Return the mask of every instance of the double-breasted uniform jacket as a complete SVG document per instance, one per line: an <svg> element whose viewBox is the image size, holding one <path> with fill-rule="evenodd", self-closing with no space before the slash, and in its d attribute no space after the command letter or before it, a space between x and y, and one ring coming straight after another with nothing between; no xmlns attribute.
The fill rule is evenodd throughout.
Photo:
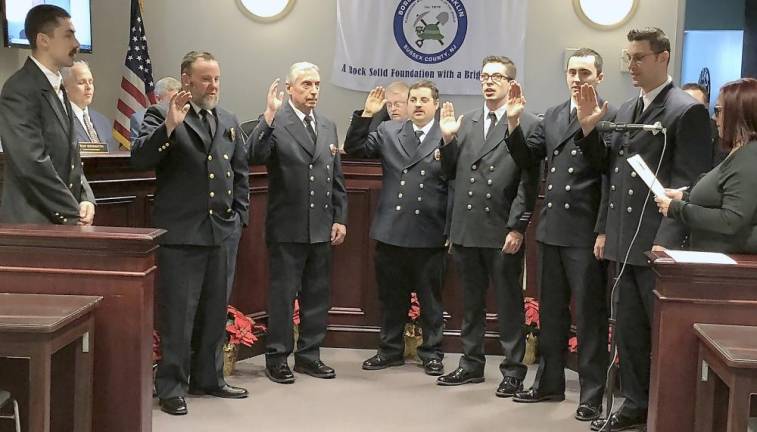
<svg viewBox="0 0 757 432"><path fill-rule="evenodd" d="M168 137L165 122L167 108L159 104L148 107L143 121L139 137L131 146L131 165L138 169L156 169L156 191L153 219L154 226L168 230L161 240L161 244L212 246L218 245L236 230L247 224L249 216L249 173L246 148L237 119L234 115L219 107L213 109L217 124L213 138L195 109L189 109L184 121Z"/></svg>
<svg viewBox="0 0 757 432"><path fill-rule="evenodd" d="M269 190L266 223L266 242L295 243L312 243L330 242L332 223L347 224L347 195L342 171L335 123L313 111L317 132L314 146L304 125L300 120L289 103L285 102L276 114L272 125L268 125L262 116L248 139L250 147L250 162L258 164L265 164L268 171Z"/></svg>
<svg viewBox="0 0 757 432"><path fill-rule="evenodd" d="M83 201L95 202L95 198L84 175L78 145L74 137L74 115L70 103L64 93L65 107L41 69L29 58L21 69L9 78L4 85L0 97L0 129L6 160L0 218L3 223L58 224L77 224L79 220L79 203Z"/></svg>
<svg viewBox="0 0 757 432"><path fill-rule="evenodd" d="M441 133L436 120L419 147L411 121L388 120L380 124L375 132L367 133L371 123L371 118L364 118L355 112L345 142L345 152L356 157L381 159L383 171L383 183L375 216L371 229L371 239L396 246L424 248L443 247L446 241L445 226L448 201L448 179L441 166L440 153L438 149Z"/></svg>
<svg viewBox="0 0 757 432"><path fill-rule="evenodd" d="M573 140L580 127L576 117L570 118L571 102L569 100L561 104L547 109L542 121L526 139L520 128L516 129L508 138L508 146L518 166L533 167L546 158L546 180L544 188L544 204L541 210L536 231L536 241L555 246L574 247L593 247L597 234L604 234L604 226L606 211L606 192L603 179L603 171L595 168L585 158L581 149ZM603 120L611 121L615 117L616 108L610 107Z"/></svg>
<svg viewBox="0 0 757 432"><path fill-rule="evenodd" d="M441 152L442 167L449 178L456 178L450 233L450 243L467 247L501 248L509 231L514 230L525 234L535 203L538 174L538 169L521 169L512 158L505 142L507 131L506 115L499 119L488 139L484 140L483 123L483 108L465 115L460 129L455 139L445 146L442 141ZM520 126L527 137L541 121L532 113L523 113Z"/></svg>
<svg viewBox="0 0 757 432"><path fill-rule="evenodd" d="M647 186L626 161L633 155L640 155L665 188L676 188L692 185L701 173L709 169L711 162L711 141L710 123L706 108L670 82L656 97L636 122L632 121L637 97L626 101L617 111L615 122L653 124L659 121L666 129L667 135L660 133L656 135L645 131L615 132L610 134L607 147L595 128L586 138L580 129L577 133L576 142L592 165L607 172L609 185L607 211L605 257L610 260L640 266L649 265L644 253L656 245L674 249L681 248L686 235L686 228L674 219L662 217ZM636 240L631 244L638 226L639 232ZM625 256L632 245L627 261ZM644 219L639 228L640 217Z"/></svg>

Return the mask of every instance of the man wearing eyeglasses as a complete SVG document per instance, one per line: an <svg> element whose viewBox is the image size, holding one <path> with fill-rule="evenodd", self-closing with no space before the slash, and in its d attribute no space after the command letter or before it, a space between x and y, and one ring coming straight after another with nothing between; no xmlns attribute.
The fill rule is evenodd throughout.
<svg viewBox="0 0 757 432"><path fill-rule="evenodd" d="M607 112L607 103L599 105L594 88L586 84L582 86L578 100L578 116L581 128L575 139L589 161L598 169L604 170L609 175L609 184L606 232L605 258L615 263L616 274L620 274L617 286L617 316L616 323L622 390L625 401L608 419L598 419L592 422L592 430L607 429L606 422L615 431L634 429L646 423L650 374L651 330L653 299L654 275L643 252L668 248L680 248L685 236L685 228L673 219L663 218L652 201L649 190L640 177L626 161L629 156L640 155L666 188L678 188L691 185L699 174L710 168L710 122L705 108L673 84L667 70L670 58L670 43L663 31L656 27L628 32L627 62L633 85L640 88L640 95L625 102L618 110L615 123L660 123L667 129L667 136L640 131L613 133L607 147L594 127Z"/></svg>
<svg viewBox="0 0 757 432"><path fill-rule="evenodd" d="M517 69L508 57L490 56L483 60L481 83L485 106L457 119L451 102L444 102L440 120L443 141L440 149L442 165L450 178L456 178L450 236L452 253L462 281L464 311L461 336L463 341L464 354L456 370L438 378L437 385L448 386L484 382L485 291L493 284L497 304L499 339L505 356L499 367L504 377L496 392L496 396L509 397L521 389L527 368L522 362L525 351L523 328L524 314L521 280L524 235L534 207L538 169L524 170L517 166L506 147L507 125L506 117L511 108L507 106L506 96ZM521 117L521 128L527 137L540 121L535 115L524 112Z"/></svg>

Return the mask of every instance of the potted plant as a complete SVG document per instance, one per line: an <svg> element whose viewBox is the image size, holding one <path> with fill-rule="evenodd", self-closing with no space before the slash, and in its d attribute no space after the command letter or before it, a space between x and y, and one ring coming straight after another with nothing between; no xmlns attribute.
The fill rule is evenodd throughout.
<svg viewBox="0 0 757 432"><path fill-rule="evenodd" d="M422 329L417 323L421 313L420 305L417 296L416 292L412 292L410 298L410 307L408 311L408 321L405 325L404 340L405 343L404 356L410 359L415 359L417 355L417 349L422 343Z"/></svg>
<svg viewBox="0 0 757 432"><path fill-rule="evenodd" d="M255 335L256 330L261 331L265 330L264 326L255 323L253 319L247 316L234 307L229 305L227 309L227 321L226 325L227 339L223 349L224 355L224 375L230 375L233 371L238 355L239 345L242 344L249 347L253 345L258 339Z"/></svg>
<svg viewBox="0 0 757 432"><path fill-rule="evenodd" d="M524 310L525 318L524 323L525 329L524 331L526 339L526 351L523 362L525 364L534 364L538 356L538 337L540 324L539 317L539 301L530 297L524 297Z"/></svg>

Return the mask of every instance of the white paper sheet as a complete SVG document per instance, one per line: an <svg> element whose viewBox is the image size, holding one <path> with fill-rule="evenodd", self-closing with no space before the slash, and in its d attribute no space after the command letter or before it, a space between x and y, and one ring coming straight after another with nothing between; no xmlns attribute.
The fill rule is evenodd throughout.
<svg viewBox="0 0 757 432"><path fill-rule="evenodd" d="M665 191L663 187L640 155L637 154L627 159L627 161L640 177L647 185L655 196L660 197L666 197Z"/></svg>
<svg viewBox="0 0 757 432"><path fill-rule="evenodd" d="M728 256L722 253L673 250L666 250L666 252L675 262L680 263L714 264L723 264L734 265L738 263Z"/></svg>

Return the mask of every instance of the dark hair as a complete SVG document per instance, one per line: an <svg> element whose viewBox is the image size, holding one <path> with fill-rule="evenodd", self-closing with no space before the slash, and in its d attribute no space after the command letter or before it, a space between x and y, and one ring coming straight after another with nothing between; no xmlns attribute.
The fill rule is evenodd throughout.
<svg viewBox="0 0 757 432"><path fill-rule="evenodd" d="M701 85L700 84L691 82L692 83L687 83L682 85L681 88L683 90L697 90L701 92L704 96L704 98L707 104L711 103L710 102L710 95L708 91Z"/></svg>
<svg viewBox="0 0 757 432"><path fill-rule="evenodd" d="M594 56L594 63L597 73L601 73L603 69L603 60L600 54L594 50L590 48L581 48L577 50L569 57L568 62L570 61L570 58L577 57L583 57ZM567 70L567 63L566 68Z"/></svg>
<svg viewBox="0 0 757 432"><path fill-rule="evenodd" d="M725 149L733 149L737 143L744 145L753 140L757 140L757 79L751 78L743 78L724 84L720 90L720 99L722 115L721 126L722 133L721 146Z"/></svg>
<svg viewBox="0 0 757 432"><path fill-rule="evenodd" d="M54 5L42 4L34 7L29 10L26 16L24 26L24 30L32 50L37 50L37 45L36 38L39 33L43 33L51 37L54 31L60 24L58 19L63 19L70 18L70 14L64 9Z"/></svg>
<svg viewBox="0 0 757 432"><path fill-rule="evenodd" d="M216 61L215 57L211 53L207 52L193 51L189 51L183 58L181 64L181 73L189 73L191 67L195 61L201 58L207 61Z"/></svg>
<svg viewBox="0 0 757 432"><path fill-rule="evenodd" d="M651 49L654 53L658 54L665 51L669 52L671 51L671 47L669 39L661 29L654 27L650 27L639 30L637 29L631 29L627 35L627 39L629 42L638 41L648 41Z"/></svg>
<svg viewBox="0 0 757 432"><path fill-rule="evenodd" d="M412 90L422 88L426 88L431 90L433 99L436 101L439 99L439 91L436 85L432 81L428 80L421 80L414 83L409 87L408 92L408 98Z"/></svg>
<svg viewBox="0 0 757 432"><path fill-rule="evenodd" d="M505 65L506 74L508 79L511 80L516 79L517 69L513 61L509 57L492 55L484 58L482 62L482 67L489 63L499 63Z"/></svg>

